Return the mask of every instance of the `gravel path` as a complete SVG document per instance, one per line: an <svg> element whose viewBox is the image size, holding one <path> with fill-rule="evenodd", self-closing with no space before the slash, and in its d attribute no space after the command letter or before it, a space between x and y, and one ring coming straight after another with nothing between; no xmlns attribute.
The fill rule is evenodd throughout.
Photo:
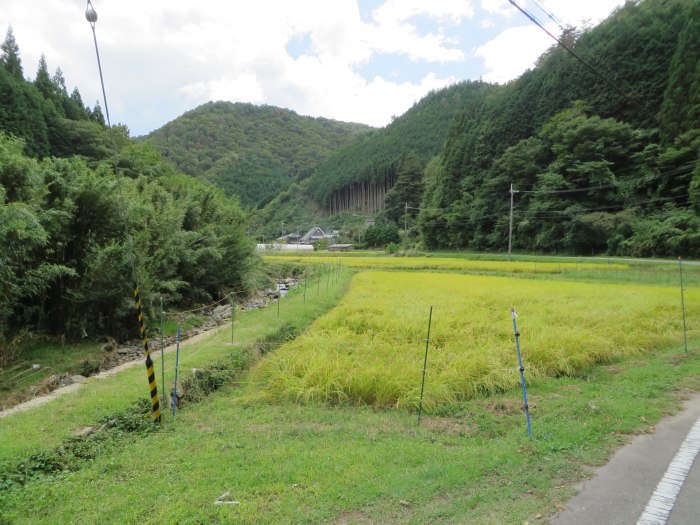
<svg viewBox="0 0 700 525"><path fill-rule="evenodd" d="M47 394L35 397L8 409L0 412L0 419L13 414L26 411L46 404L59 397L78 391L85 382L81 382L68 385L54 390ZM117 366L101 372L89 378L91 380L100 380L114 375L124 370L140 365L144 366L144 356L124 363ZM195 343L207 337L216 331L224 328L226 326L219 326L199 333L185 340L188 343ZM164 349L165 354L175 351L177 344L172 344ZM159 354L161 350L152 350L153 355Z"/></svg>

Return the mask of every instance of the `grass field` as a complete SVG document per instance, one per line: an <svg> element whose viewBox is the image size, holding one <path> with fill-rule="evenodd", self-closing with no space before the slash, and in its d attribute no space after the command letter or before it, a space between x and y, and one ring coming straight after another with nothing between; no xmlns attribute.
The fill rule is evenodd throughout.
<svg viewBox="0 0 700 525"><path fill-rule="evenodd" d="M626 356L664 347L682 340L682 318L677 290L654 287L560 282L430 273L366 272L355 276L351 291L339 306L316 322L311 330L264 360L253 370L251 396L273 401L416 408L418 404L429 310L433 306L425 405L433 408L473 397L517 387L519 380L510 310L513 305L520 316L521 343L529 381L537 383L546 378L572 374L595 363L609 363ZM687 318L690 337L700 336L700 313L694 305ZM700 294L695 290L687 291L688 304L699 305Z"/></svg>
<svg viewBox="0 0 700 525"><path fill-rule="evenodd" d="M214 394L183 406L174 420L168 411L156 432L147 423L82 438L73 438L75 431L116 419L136 398L146 398L145 370L141 366L101 381L89 379L77 395L67 396L35 410L0 419L0 523L61 523L420 524L491 524L541 522L564 506L590 465L602 465L613 451L636 433L652 432L655 421L679 408L680 399L700 389L700 288L691 284L685 292L690 352L684 353L679 289L654 280L655 273L634 284L616 284L616 274L626 275L634 270L592 270L584 282L563 282L564 273L519 274L518 278L418 270L357 272L345 296L350 272L331 265L281 301L281 305L237 316L234 340L226 327L203 342L184 346L180 364L181 378L221 360L238 362L253 349L263 357L251 373L239 375ZM517 308L534 435L531 442L525 430L510 307ZM421 377L429 306L434 306L426 380L426 411L419 427L414 410ZM77 454L67 465L55 461L68 447ZM172 382L174 355L166 355L166 382ZM278 338L304 330L299 339L278 345ZM215 504L225 493L236 505ZM11 469L21 480L3 478ZM160 378L160 361L155 353L157 374Z"/></svg>
<svg viewBox="0 0 700 525"><path fill-rule="evenodd" d="M337 264L357 269L452 272L475 274L500 275L573 281L645 284L660 286L677 287L680 283L680 268L677 261L649 261L552 257L520 256L508 262L502 254L474 254L442 253L403 257L389 256L380 252L356 252L342 253L312 252L308 254L287 253L263 256L268 262L331 267ZM684 262L683 267L684 286L700 286L700 264Z"/></svg>
<svg viewBox="0 0 700 525"><path fill-rule="evenodd" d="M361 269L431 270L456 271L478 271L512 273L561 273L564 269L593 270L597 269L608 270L622 270L627 269L628 265L619 263L602 265L594 263L559 262L514 261L475 260L451 257L397 257L375 256L356 256L346 257L337 253L335 259L350 268ZM277 262L291 262L313 264L327 264L331 261L329 256L297 255L265 255L266 260Z"/></svg>

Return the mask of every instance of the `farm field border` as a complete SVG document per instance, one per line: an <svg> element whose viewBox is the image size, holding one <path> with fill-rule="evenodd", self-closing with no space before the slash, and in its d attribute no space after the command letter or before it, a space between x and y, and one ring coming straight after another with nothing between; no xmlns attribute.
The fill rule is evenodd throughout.
<svg viewBox="0 0 700 525"><path fill-rule="evenodd" d="M444 254L428 254L406 257L390 256L378 253L372 254L319 253L320 254L286 254L264 255L265 260L276 263L307 265L328 265L339 264L356 269L452 272L478 274L519 276L523 277L573 281L648 284L673 287L679 285L680 268L677 261L657 262L633 260L586 259L582 258L530 257L509 261L484 255L463 254L448 256ZM690 287L700 287L700 265L696 263L683 263L684 285Z"/></svg>
<svg viewBox="0 0 700 525"><path fill-rule="evenodd" d="M537 435L532 442L527 437L516 391L471 400L425 416L419 428L412 413L349 407L278 406L240 403L241 389L233 386L184 411L160 433L136 438L121 450L99 458L77 472L62 474L60 478L35 481L6 501L6 518L14 523L86 523L109 522L118 516L120 522L171 523L223 522L271 524L284 523L458 523L489 524L534 522L558 511L574 492L573 485L590 475L588 466L602 465L614 450L639 433L652 432L655 421L679 408L681 398L700 388L700 362L696 355L686 359L677 347L583 371L578 377L552 379L531 389L531 402ZM225 494L239 505L216 505L216 500Z"/></svg>

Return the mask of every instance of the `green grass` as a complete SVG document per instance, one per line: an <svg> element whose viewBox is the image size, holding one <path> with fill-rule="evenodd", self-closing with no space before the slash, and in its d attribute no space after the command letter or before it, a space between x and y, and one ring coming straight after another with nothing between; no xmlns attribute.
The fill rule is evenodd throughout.
<svg viewBox="0 0 700 525"><path fill-rule="evenodd" d="M69 344L46 338L25 345L18 351L19 356L0 371L0 411L8 408L31 396L32 388L51 375L78 374L87 376L101 370L103 360L106 355L101 342L91 341ZM189 329L202 326L204 318L191 315L182 321L182 332L186 333ZM164 323L164 335L173 337L177 332L178 321L166 319ZM151 346L158 347L159 327L150 326ZM42 366L37 371L31 367L35 364Z"/></svg>
<svg viewBox="0 0 700 525"><path fill-rule="evenodd" d="M19 358L0 371L0 409L4 409L14 404L16 400L21 399L26 396L32 386L40 382L51 375L74 374L83 374L86 368L93 368L99 365L103 352L99 343L92 342L70 345L62 345L49 342L36 342L26 347ZM36 371L32 369L33 364L37 364L42 367Z"/></svg>
<svg viewBox="0 0 700 525"><path fill-rule="evenodd" d="M0 461L19 457L57 446L77 429L90 426L105 413L129 407L136 399L148 397L148 388L145 366L137 366L114 376L99 380L89 377L76 395L65 396L33 410L12 415L0 420ZM303 289L297 289L281 300L279 318L276 307L237 313L234 329L234 345L231 344L231 326L224 326L207 339L197 343L182 342L179 361L179 376L182 380L190 375L193 368L205 367L231 354L233 350L251 344L263 336L275 334L281 326L292 324L302 331L313 319L333 306L346 291L349 280L349 272L339 272L337 279L330 280L315 288L310 285L304 302ZM166 389L171 390L174 373L175 353L165 355ZM158 387L162 393L160 352L152 351Z"/></svg>
<svg viewBox="0 0 700 525"><path fill-rule="evenodd" d="M410 271L427 271L511 276L566 281L644 284L674 287L680 287L680 273L677 261L659 262L646 262L629 259L620 262L613 259L557 257L547 256L519 256L510 261L505 260L505 256L496 254L444 253L430 253L404 257L390 256L380 252L334 253L314 253L293 253L265 255L265 260L269 262L304 265L321 265L334 262L351 268ZM683 265L684 286L700 287L700 265L687 263Z"/></svg>
<svg viewBox="0 0 700 525"><path fill-rule="evenodd" d="M573 485L587 476L587 465L602 465L613 450L636 433L648 432L662 416L678 409L682 397L700 389L700 339L697 334L698 290L688 290L687 301L691 326L690 354L683 354L678 318L676 336L664 333L679 302L677 290L631 286L595 286L537 280L431 274L427 285L444 303L435 302L433 345L428 364L428 394L435 383L439 353L451 344L443 335L452 331L464 338L489 335L465 319L480 309L501 319L495 340L509 340L508 373L517 377L508 305L516 302L525 356L536 348L530 343L547 340L533 328L532 319L546 319L546 315L574 318L591 333L613 322L607 318L635 312L650 322L633 324L626 334L611 334L615 342L650 337L653 343L630 356L614 354L605 365L578 364L567 377L542 375L528 390L535 440L528 440L517 379L506 391L487 395L477 391L468 399L429 404L419 427L414 412L367 407L259 403L250 398L247 376L196 403L185 404L174 421L167 413L159 432L117 435L90 459L77 464L73 470L36 477L21 487L0 489L0 523L183 523L300 524L304 523L491 524L533 522L538 515L549 516L574 493ZM124 411L137 398L146 398L145 369L138 367L102 381L89 380L77 395L67 396L35 410L0 419L0 462L16 463L40 452L48 458L65 444L75 429L94 424L108 413ZM281 301L280 317L275 306L236 317L233 346L229 326L202 342L181 347L180 374L226 359L241 348L253 347L275 359L277 340L302 329L337 302L346 290L347 270L308 283L305 300L302 287ZM371 318L387 301L355 283L351 294L325 320L340 312L342 322L379 340L388 332L418 342L417 355L422 355L427 308L414 299L395 311L394 317ZM359 281L380 277L373 287L390 287L397 278L421 288L419 273L377 272L357 275ZM228 491L239 505L214 505L216 499ZM603 318L597 320L574 306L599 309ZM168 384L172 381L173 354L166 357ZM569 311L550 301L555 288ZM574 332L559 344L565 349L577 338ZM502 282L512 285L512 293L504 294ZM622 299L631 297L636 305L627 307ZM537 370L526 361L526 375ZM471 310L459 305L464 301L475 305ZM160 362L156 360L156 377L160 379ZM498 301L507 296L505 312ZM355 300L357 312L347 308Z"/></svg>
<svg viewBox="0 0 700 525"><path fill-rule="evenodd" d="M662 415L679 407L678 393L700 389L700 360L695 356L686 359L677 348L619 362L610 367L586 369L580 377L551 379L530 390L535 440L528 441L517 390L455 404L424 417L419 428L414 415L400 411L379 411L366 408L249 405L240 401L241 391L234 386L184 410L159 433L134 437L133 441L96 459L78 471L36 481L10 495L5 501L5 520L14 523L203 523L281 524L322 523L521 523L539 514L550 515L573 494L572 484L586 477L585 465L599 465L633 433L646 432ZM219 507L213 502L227 491L240 505Z"/></svg>

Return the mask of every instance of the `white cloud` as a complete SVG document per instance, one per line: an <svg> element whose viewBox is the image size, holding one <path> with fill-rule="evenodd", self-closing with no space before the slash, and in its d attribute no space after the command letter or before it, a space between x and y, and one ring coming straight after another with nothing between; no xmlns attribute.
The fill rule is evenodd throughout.
<svg viewBox="0 0 700 525"><path fill-rule="evenodd" d="M508 28L491 40L477 48L474 55L483 59L486 71L482 78L486 81L503 83L515 78L534 65L539 57L556 42L537 26L529 22L529 25ZM561 32L555 22L550 22L549 14L562 23L581 27L588 23L597 23L609 15L614 8L623 4L625 0L589 0L585 2L573 2L569 0L540 0L539 4L544 7L544 12L534 4L525 0L518 0L518 3L536 16L550 33L558 36ZM505 0L482 0L482 8L491 13L507 16ZM515 11L526 22L524 15Z"/></svg>
<svg viewBox="0 0 700 525"><path fill-rule="evenodd" d="M483 59L485 64L486 72L483 76L484 81L502 83L515 78L533 65L542 53L555 42L535 25L508 28L492 40L477 48L475 55Z"/></svg>
<svg viewBox="0 0 700 525"><path fill-rule="evenodd" d="M445 86L461 78L477 78L483 73L468 62L468 48L479 44L482 28L493 22L502 27L518 17L507 18L510 11L504 0L385 0L363 20L357 0L258 0L251 2L171 0L162 2L92 0L99 17L96 27L112 120L127 123L136 134L148 132L201 103L218 99L280 105L301 113L384 125L391 115L401 114L430 90ZM84 4L75 0L2 0L0 32L12 23L27 77L34 77L40 54L45 53L51 72L60 65L71 90L77 84L85 102L91 105L101 97L92 34L84 16ZM478 48L477 55L486 65L485 79L503 82L525 70L550 44L535 26L510 30ZM623 0L575 2L560 0L539 0L564 21L581 15L593 19ZM302 56L290 56L286 49L293 38L307 43ZM377 71L375 64L384 64L385 71L373 78L363 78L362 71ZM475 22L475 7L481 7L480 15L487 19ZM391 56L401 58L393 65Z"/></svg>
<svg viewBox="0 0 700 525"><path fill-rule="evenodd" d="M509 18L513 16L517 11L507 0L481 0L481 9L493 15L503 16Z"/></svg>
<svg viewBox="0 0 700 525"><path fill-rule="evenodd" d="M405 21L415 16L424 15L432 18L441 19L448 19L455 23L460 21L464 18L472 18L474 15L474 8L469 0L434 0L427 2L423 0L388 0L373 12L373 17L376 22L380 24L391 23L397 21Z"/></svg>
<svg viewBox="0 0 700 525"><path fill-rule="evenodd" d="M190 97L198 103L209 100L231 100L258 103L264 100L262 87L255 74L248 72L240 75L234 78L225 77L215 80L207 82L200 82L183 86L180 91Z"/></svg>

